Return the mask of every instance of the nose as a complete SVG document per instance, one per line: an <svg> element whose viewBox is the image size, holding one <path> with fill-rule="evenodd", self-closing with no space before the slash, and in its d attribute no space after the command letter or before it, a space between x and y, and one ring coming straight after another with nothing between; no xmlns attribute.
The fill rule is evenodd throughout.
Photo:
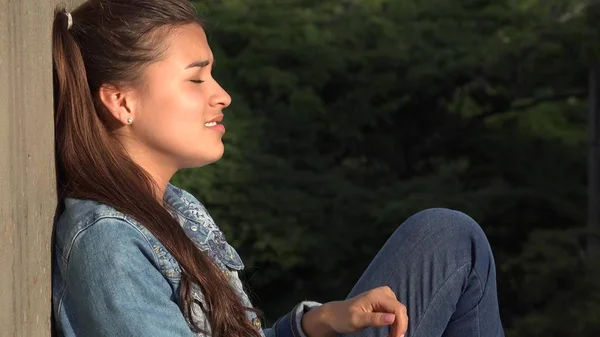
<svg viewBox="0 0 600 337"><path fill-rule="evenodd" d="M215 81L216 85L216 89L214 93L211 97L209 101L209 104L214 107L219 107L222 109L228 107L231 103L232 99L228 92L226 91Z"/></svg>

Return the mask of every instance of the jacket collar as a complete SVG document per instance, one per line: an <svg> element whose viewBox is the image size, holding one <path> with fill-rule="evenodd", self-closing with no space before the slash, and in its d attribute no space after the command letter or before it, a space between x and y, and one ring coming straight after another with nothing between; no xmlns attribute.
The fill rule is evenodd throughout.
<svg viewBox="0 0 600 337"><path fill-rule="evenodd" d="M194 224L182 223L183 228L193 241L200 243L204 243L211 242L208 246L201 244L199 248L206 251L209 246L208 254L215 257L230 268L236 270L240 270L244 268L244 264L235 249L228 244L221 230L217 227L204 206L195 198L188 193L177 187L169 183L167 187L163 198L165 202L172 210ZM209 237L198 237L199 232L192 228L198 226L202 226L213 234Z"/></svg>

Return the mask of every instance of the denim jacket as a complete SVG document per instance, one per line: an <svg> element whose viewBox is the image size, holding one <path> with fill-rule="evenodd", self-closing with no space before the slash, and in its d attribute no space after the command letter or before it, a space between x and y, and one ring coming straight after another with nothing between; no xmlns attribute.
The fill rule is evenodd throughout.
<svg viewBox="0 0 600 337"><path fill-rule="evenodd" d="M109 206L89 200L67 198L65 202L65 208L56 225L54 247L54 260L52 280L53 292L52 296L54 315L58 336L112 337L117 336L158 336L162 337L203 336L207 335L192 332L178 305L178 293L181 271L179 264L158 240L139 222ZM228 276L233 288L245 306L252 306L238 276L244 265L236 250L227 243L223 234L215 224L203 205L190 194L170 184L165 191L165 201L172 209L172 213L198 248L207 254ZM305 337L301 327L301 318L304 313L319 304L315 302L302 302L276 322L272 328L262 329L260 321L252 311L247 311L247 317L264 337ZM198 286L193 286L194 306L193 320L209 332L211 327L197 302L203 303L203 295Z"/></svg>

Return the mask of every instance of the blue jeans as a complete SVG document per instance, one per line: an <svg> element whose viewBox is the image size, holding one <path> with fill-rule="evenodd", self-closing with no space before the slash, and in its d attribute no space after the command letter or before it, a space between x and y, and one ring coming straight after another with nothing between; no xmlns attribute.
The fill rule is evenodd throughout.
<svg viewBox="0 0 600 337"><path fill-rule="evenodd" d="M403 223L388 240L373 260L350 293L349 298L376 287L387 285L395 292L398 298L407 308L409 319L407 337L500 337L504 336L499 310L496 286L496 274L494 261L490 246L484 233L478 224L471 218L463 213L445 209L430 209L415 214ZM365 337L388 336L389 328L372 328L350 335Z"/></svg>

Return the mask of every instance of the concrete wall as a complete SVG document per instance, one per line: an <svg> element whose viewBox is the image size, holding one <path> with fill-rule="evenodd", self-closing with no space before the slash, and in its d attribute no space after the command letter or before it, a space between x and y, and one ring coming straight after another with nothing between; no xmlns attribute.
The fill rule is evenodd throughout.
<svg viewBox="0 0 600 337"><path fill-rule="evenodd" d="M55 177L53 149L53 125L51 35L52 12L57 1L21 0L0 0L0 336L50 336L51 291L50 266L50 244L53 214L55 209ZM69 8L82 0L65 1Z"/></svg>

